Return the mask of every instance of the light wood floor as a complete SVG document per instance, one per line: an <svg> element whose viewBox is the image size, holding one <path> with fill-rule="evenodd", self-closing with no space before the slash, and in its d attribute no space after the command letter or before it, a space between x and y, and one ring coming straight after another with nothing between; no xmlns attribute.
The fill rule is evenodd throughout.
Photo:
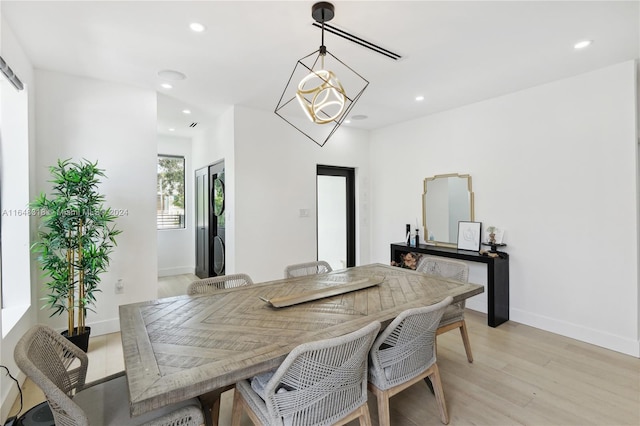
<svg viewBox="0 0 640 426"><path fill-rule="evenodd" d="M185 274L176 276L162 277L158 278L158 298L177 296L186 294L188 285L193 281L199 278L193 274Z"/></svg>
<svg viewBox="0 0 640 426"><path fill-rule="evenodd" d="M438 336L438 359L451 425L562 425L596 425L600 426L627 425L640 425L640 360L636 358L512 322L493 328L486 326L486 315L469 310L466 316L474 358L472 365L467 362L460 336L457 330ZM391 425L396 426L420 426L440 424L435 398L424 383L418 383L391 399ZM123 369L120 333L91 337L89 352L89 381ZM187 285L195 276L164 277L159 280L161 297L184 294ZM24 386L25 410L43 400L43 394L28 379ZM222 399L220 426L229 426L233 392L226 392ZM375 399L370 394L369 403L374 426L378 424ZM244 415L243 426L252 424ZM18 410L15 404L12 414Z"/></svg>

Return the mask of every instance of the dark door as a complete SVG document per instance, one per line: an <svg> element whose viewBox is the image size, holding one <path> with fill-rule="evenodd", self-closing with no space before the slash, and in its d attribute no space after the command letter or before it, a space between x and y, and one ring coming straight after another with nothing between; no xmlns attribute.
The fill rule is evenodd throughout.
<svg viewBox="0 0 640 426"><path fill-rule="evenodd" d="M209 166L209 186L210 190L209 207L209 224L210 276L216 276L225 274L225 209L225 177L224 161Z"/></svg>
<svg viewBox="0 0 640 426"><path fill-rule="evenodd" d="M196 274L199 278L203 278L225 274L225 197L224 174L224 162L222 161L200 169L196 170Z"/></svg>
<svg viewBox="0 0 640 426"><path fill-rule="evenodd" d="M330 263L333 269L341 269L347 267L355 266L355 170L351 168L317 165L317 246L318 260L324 260Z"/></svg>

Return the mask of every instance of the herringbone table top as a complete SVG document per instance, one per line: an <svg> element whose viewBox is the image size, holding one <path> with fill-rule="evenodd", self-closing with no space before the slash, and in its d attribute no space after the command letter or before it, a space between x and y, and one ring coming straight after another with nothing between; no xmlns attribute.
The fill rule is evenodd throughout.
<svg viewBox="0 0 640 426"><path fill-rule="evenodd" d="M168 404L200 395L277 367L294 347L305 342L338 336L355 330L375 320L382 322L383 327L405 309L432 304L450 295L459 301L483 292L483 286L458 282L381 264L374 264L318 275L279 280L219 291L210 295L182 296L120 306L121 333L132 415L137 415ZM378 279L384 277L381 283L367 288L282 308L275 308L261 300L303 295L373 277Z"/></svg>

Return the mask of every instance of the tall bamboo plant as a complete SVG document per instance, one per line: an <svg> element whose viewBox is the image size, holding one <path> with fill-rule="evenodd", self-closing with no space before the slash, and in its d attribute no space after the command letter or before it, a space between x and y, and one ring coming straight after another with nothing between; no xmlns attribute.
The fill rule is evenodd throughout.
<svg viewBox="0 0 640 426"><path fill-rule="evenodd" d="M101 177L106 177L103 170L98 168L97 164L84 160L76 163L68 160L58 160L57 165L50 167L53 186L51 196L42 193L29 205L33 210L40 213L41 221L37 240L32 246L32 250L37 253L46 279L47 296L43 299L46 307L53 308L52 316L68 313L68 336L85 333L85 314L95 305L95 293L99 291L100 276L108 267L111 254L116 243L115 237L122 232L116 229L114 222L116 218L111 209L104 206L105 197L98 192Z"/></svg>

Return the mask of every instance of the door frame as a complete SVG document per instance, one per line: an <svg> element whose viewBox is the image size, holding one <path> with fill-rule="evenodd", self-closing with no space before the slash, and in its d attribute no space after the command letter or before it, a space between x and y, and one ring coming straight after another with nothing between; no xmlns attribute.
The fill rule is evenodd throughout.
<svg viewBox="0 0 640 426"><path fill-rule="evenodd" d="M194 213L195 235L195 274L200 278L206 278L210 276L209 271L209 212L208 205L209 183L208 166L195 170L195 181L194 190L195 206ZM199 265L199 254L202 256L203 264ZM201 198L199 191L204 191ZM202 183L199 183L199 179L202 179ZM201 249L204 253L199 253Z"/></svg>
<svg viewBox="0 0 640 426"><path fill-rule="evenodd" d="M316 175L316 207L318 202L317 185L317 176L337 176L346 178L346 210L347 222L346 226L347 258L347 267L355 266L356 252L356 211L355 188L355 168L325 165L318 164ZM317 254L317 246L319 231L317 214L318 208L316 208L316 252Z"/></svg>

